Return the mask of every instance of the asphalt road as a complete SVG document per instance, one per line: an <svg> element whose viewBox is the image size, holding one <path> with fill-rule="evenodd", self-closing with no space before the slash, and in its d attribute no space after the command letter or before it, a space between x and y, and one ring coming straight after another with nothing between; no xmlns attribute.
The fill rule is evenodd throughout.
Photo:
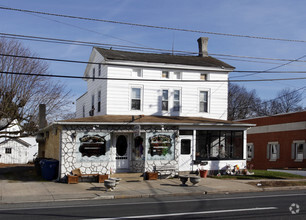
<svg viewBox="0 0 306 220"><path fill-rule="evenodd" d="M69 201L46 203L3 204L1 204L0 213L0 219L13 219L32 220L37 219L41 220L46 219L116 219L124 218L133 219L203 219L207 218L212 219L306 219L306 191L283 191L279 192L270 192L217 195L205 195L194 197L163 197L134 199L101 200L79 201Z"/></svg>

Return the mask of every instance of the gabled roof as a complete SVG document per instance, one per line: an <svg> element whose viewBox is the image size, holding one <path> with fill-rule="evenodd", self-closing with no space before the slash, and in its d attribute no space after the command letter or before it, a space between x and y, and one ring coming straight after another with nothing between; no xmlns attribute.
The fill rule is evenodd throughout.
<svg viewBox="0 0 306 220"><path fill-rule="evenodd" d="M7 139L5 141L1 142L0 143L0 144L4 144L10 141L15 141L27 147L31 146L31 144L30 144L25 141L18 138L11 138Z"/></svg>
<svg viewBox="0 0 306 220"><path fill-rule="evenodd" d="M145 53L131 52L114 50L110 49L106 49L95 47L96 50L103 56L106 61L132 61L141 62L156 63L175 64L195 66L213 67L234 69L234 67L228 64L210 56L205 57L195 56L185 56L179 55L163 54Z"/></svg>

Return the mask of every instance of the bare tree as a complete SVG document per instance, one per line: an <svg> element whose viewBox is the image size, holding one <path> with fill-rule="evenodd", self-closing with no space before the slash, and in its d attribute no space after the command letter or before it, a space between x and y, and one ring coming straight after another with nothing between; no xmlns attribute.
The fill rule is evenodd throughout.
<svg viewBox="0 0 306 220"><path fill-rule="evenodd" d="M243 119L248 118L252 116L254 116L256 107L260 104L260 100L257 96L255 90L249 91L247 91L245 87L240 86L236 84L229 83L228 100L228 119L231 120Z"/></svg>
<svg viewBox="0 0 306 220"><path fill-rule="evenodd" d="M286 88L278 92L278 93L276 98L271 100L262 102L260 110L257 112L259 116L268 115L273 115L283 113L293 112L302 111L303 109L302 105L300 104L303 98L302 97L302 93L297 90L289 89L290 88Z"/></svg>
<svg viewBox="0 0 306 220"><path fill-rule="evenodd" d="M15 40L7 40L3 38L0 38L0 48L1 54L10 55L8 56L0 55L0 137L9 137L12 135L21 136L34 133L37 129L37 116L39 104L46 104L47 108L47 114L53 115L63 110L69 101L69 92L65 91L65 86L61 83L52 81L49 77L41 76L43 74L48 74L48 64L40 60L30 59L25 57L37 56L19 42ZM12 122L16 122L21 129L21 131L7 132L7 128L12 125ZM21 56L25 58L15 57L17 56Z"/></svg>
<svg viewBox="0 0 306 220"><path fill-rule="evenodd" d="M234 120L243 119L258 116L265 116L291 112L302 111L303 107L300 104L302 100L302 93L297 90L285 89L281 90L274 99L266 101L262 101L256 94L255 90L249 91L244 87L240 86L236 84L229 84L228 99L228 120Z"/></svg>

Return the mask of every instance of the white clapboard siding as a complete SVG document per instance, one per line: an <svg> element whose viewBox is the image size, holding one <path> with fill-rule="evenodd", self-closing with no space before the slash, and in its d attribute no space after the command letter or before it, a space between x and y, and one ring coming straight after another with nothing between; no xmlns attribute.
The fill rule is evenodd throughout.
<svg viewBox="0 0 306 220"><path fill-rule="evenodd" d="M101 65L102 71L101 77L110 78L114 78L131 79L129 80L97 80L88 79L87 84L88 88L87 93L77 100L76 113L76 117L83 117L83 105L85 105L85 117L89 117L89 111L91 108L91 103L92 95L95 94L95 110L94 115L135 115L139 114L148 115L183 116L203 117L227 120L227 106L228 82L210 82L206 81L194 82L181 82L177 81L173 82L161 78L163 69L153 68L147 68L123 66L109 66ZM191 71L181 71L181 80L200 80L201 73L206 73L209 80L228 80L228 72L202 72L193 70ZM131 87L138 87L142 88L142 96L141 111L131 110ZM199 113L199 92L203 90L208 91L209 97L209 109L207 113ZM181 91L181 108L180 112L173 112L173 91L177 89ZM169 89L169 112L161 111L162 89ZM92 69L96 68L96 79L98 76L98 64L88 64L84 76L92 76ZM96 53L94 49L89 61L102 63L104 60L100 53ZM97 113L98 91L101 91L101 111ZM134 69L141 69L142 73L141 78L132 73ZM138 81L141 79L156 79L164 81ZM169 70L170 79L174 79L174 71Z"/></svg>
<svg viewBox="0 0 306 220"><path fill-rule="evenodd" d="M1 144L0 145L0 163L11 164L24 164L28 163L28 147L25 146L13 140L10 140ZM6 148L11 148L11 154L7 154L6 152Z"/></svg>

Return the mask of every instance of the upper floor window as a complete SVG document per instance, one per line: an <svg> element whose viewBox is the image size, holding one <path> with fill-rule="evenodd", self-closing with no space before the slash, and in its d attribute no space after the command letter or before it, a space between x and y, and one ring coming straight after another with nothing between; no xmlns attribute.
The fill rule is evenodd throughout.
<svg viewBox="0 0 306 220"><path fill-rule="evenodd" d="M131 110L141 110L141 88L132 88L131 101Z"/></svg>
<svg viewBox="0 0 306 220"><path fill-rule="evenodd" d="M142 77L142 70L140 69L133 69L132 72L132 76L135 77L140 77L138 78Z"/></svg>
<svg viewBox="0 0 306 220"><path fill-rule="evenodd" d="M277 161L275 160L279 159L280 151L280 144L279 146L278 142L270 142L269 144L268 142L267 149L267 159L269 159L271 161Z"/></svg>
<svg viewBox="0 0 306 220"><path fill-rule="evenodd" d="M95 79L95 68L93 68L93 82Z"/></svg>
<svg viewBox="0 0 306 220"><path fill-rule="evenodd" d="M294 141L292 145L292 159L294 159L296 161L303 161L304 158L306 158L306 148L305 150L306 146L305 141Z"/></svg>
<svg viewBox="0 0 306 220"><path fill-rule="evenodd" d="M199 111L202 112L208 112L208 91L200 91L199 104Z"/></svg>
<svg viewBox="0 0 306 220"><path fill-rule="evenodd" d="M181 72L174 72L173 75L174 75L174 79L182 79Z"/></svg>
<svg viewBox="0 0 306 220"><path fill-rule="evenodd" d="M82 112L83 117L85 117L85 105L83 105Z"/></svg>
<svg viewBox="0 0 306 220"><path fill-rule="evenodd" d="M169 71L162 71L162 78L170 79L169 78Z"/></svg>
<svg viewBox="0 0 306 220"><path fill-rule="evenodd" d="M180 90L174 90L173 93L174 91L173 102L173 111L180 111Z"/></svg>
<svg viewBox="0 0 306 220"><path fill-rule="evenodd" d="M89 114L90 116L94 116L94 112L95 108L94 104L95 100L95 96L93 95L92 94L91 107L91 111L90 109Z"/></svg>
<svg viewBox="0 0 306 220"><path fill-rule="evenodd" d="M162 90L162 111L168 111L168 90Z"/></svg>
<svg viewBox="0 0 306 220"><path fill-rule="evenodd" d="M98 107L97 111L100 112L101 110L101 91L98 91L98 101L97 99L98 103Z"/></svg>
<svg viewBox="0 0 306 220"><path fill-rule="evenodd" d="M101 64L98 64L98 76L101 76Z"/></svg>
<svg viewBox="0 0 306 220"><path fill-rule="evenodd" d="M207 80L207 74L203 73L201 73L200 76L200 80L208 81Z"/></svg>

